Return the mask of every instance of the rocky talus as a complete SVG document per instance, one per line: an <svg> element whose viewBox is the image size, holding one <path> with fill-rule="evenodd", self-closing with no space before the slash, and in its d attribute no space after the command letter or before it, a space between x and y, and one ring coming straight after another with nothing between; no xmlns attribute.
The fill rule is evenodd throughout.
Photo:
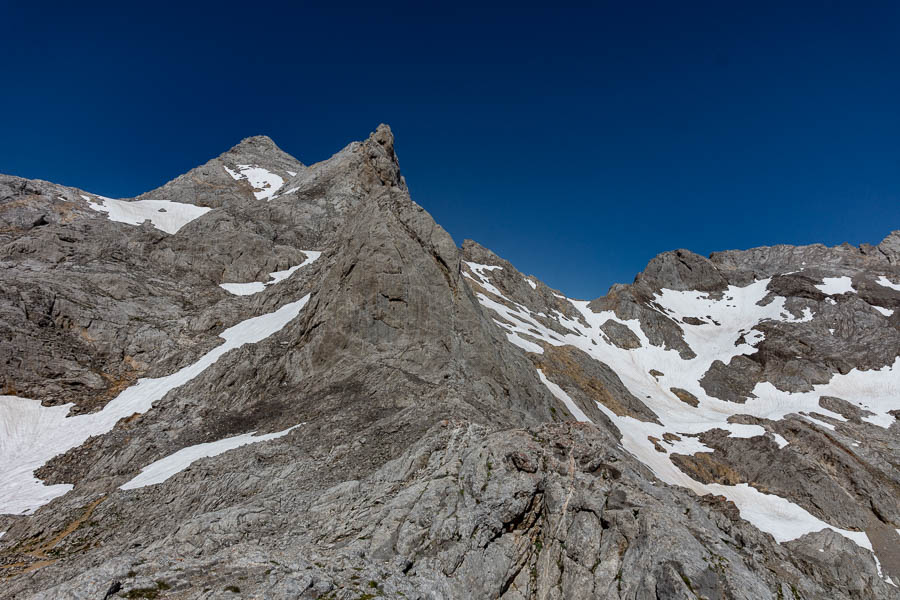
<svg viewBox="0 0 900 600"><path fill-rule="evenodd" d="M568 298L471 240L458 245L408 194L389 127L317 164L304 165L264 137L250 137L215 159L138 198L118 200L51 183L0 175L0 579L0 598L80 598L579 599L889 599L900 593L900 231L875 246L780 246L699 256L683 249L659 255L632 282L591 301Z"/></svg>

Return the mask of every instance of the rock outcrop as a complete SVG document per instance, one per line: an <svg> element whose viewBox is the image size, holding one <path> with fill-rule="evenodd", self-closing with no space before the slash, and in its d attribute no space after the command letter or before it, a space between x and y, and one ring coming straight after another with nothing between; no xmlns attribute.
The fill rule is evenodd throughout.
<svg viewBox="0 0 900 600"><path fill-rule="evenodd" d="M0 598L602 598L900 598L900 425L900 232L876 246L782 246L699 256L683 249L658 256L634 281L590 302L567 298L473 241L457 244L408 194L389 127L381 126L365 141L351 144L328 160L307 167L264 137L248 138L224 154L137 199L113 200L54 184L0 175L0 532Z"/></svg>

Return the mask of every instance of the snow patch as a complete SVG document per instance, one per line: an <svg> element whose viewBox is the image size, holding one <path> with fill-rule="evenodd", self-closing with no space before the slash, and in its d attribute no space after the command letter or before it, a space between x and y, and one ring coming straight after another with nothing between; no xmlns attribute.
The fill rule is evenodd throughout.
<svg viewBox="0 0 900 600"><path fill-rule="evenodd" d="M184 448L143 468L140 474L120 487L123 490L135 489L161 483L187 468L193 463L202 458L217 456L231 450L247 445L275 439L285 436L302 424L298 424L283 431L257 436L252 432L227 438L213 442L203 443Z"/></svg>
<svg viewBox="0 0 900 600"><path fill-rule="evenodd" d="M0 396L0 514L28 514L73 488L71 484L45 485L34 476L34 471L53 458L83 444L88 438L109 432L121 418L146 412L169 392L191 381L229 351L247 344L258 343L277 332L298 315L309 299L309 293L301 299L285 305L273 312L244 320L219 334L226 341L193 363L168 376L142 379L122 392L99 412L67 417L72 404L45 407L38 401L12 396Z"/></svg>
<svg viewBox="0 0 900 600"><path fill-rule="evenodd" d="M619 319L613 311L593 312L585 301L556 296L571 303L586 323L575 321L555 312L552 317L570 333L562 334L542 324L536 314L496 292L502 303L478 293L479 303L498 314L495 322L506 331L509 340L527 350L539 347L524 336L555 346L571 345L613 368L629 391L656 414L661 424L620 416L600 403L596 404L622 432L622 446L650 468L664 482L689 488L699 494L719 494L736 503L743 517L781 542L828 527L870 550L870 545L864 533L839 529L820 520L787 499L762 493L746 484L735 486L700 483L681 471L671 460L670 455L712 451L694 436L715 428L725 429L734 437L752 437L770 434L780 449L790 445L786 439L758 425L731 423L732 416L747 415L776 422L794 414L831 428L835 427L802 413L814 413L838 422L847 420L841 415L818 406L821 395L837 396L875 414L865 418L868 422L887 428L895 419L887 412L900 407L900 357L894 365L877 371L851 371L805 393L783 393L767 382L758 384L744 404L729 402L708 396L698 383L716 359L727 363L737 355L752 355L765 335L756 327L765 321L808 322L814 317L808 306L797 315L789 314L783 297L767 298L769 278L742 287L730 286L718 300L700 292L662 289L650 305L678 323L684 333L683 339L696 354L694 359L683 360L678 352L652 345L637 320ZM627 327L638 339L642 347L632 350L619 349L605 337L599 327L609 319ZM853 288L848 278L827 278L822 284L829 293L843 293ZM678 435L683 439L660 452L648 438L664 439L665 432ZM698 398L698 407L687 406L669 390L673 387L686 390ZM565 403L568 396L548 385L555 396ZM657 379L647 375L651 369L666 373ZM471 269L482 278L488 273ZM692 318L685 322L686 317L703 319L699 325Z"/></svg>
<svg viewBox="0 0 900 600"><path fill-rule="evenodd" d="M507 331L507 337L511 342L527 351L534 352L539 354L543 353L543 348L517 334L523 334L546 340L550 335L544 327L536 320L530 317L530 312L524 307L510 301L501 295L499 296L517 308L512 308L493 300L478 291L476 295L482 305L495 311L509 323L495 320L498 325ZM563 345L555 340L554 345Z"/></svg>
<svg viewBox="0 0 900 600"><path fill-rule="evenodd" d="M784 437L776 433L770 432L779 448L780 449L785 447L790 444Z"/></svg>
<svg viewBox="0 0 900 600"><path fill-rule="evenodd" d="M819 399L823 396L831 396L840 398L874 414L862 417L862 420L883 428L889 428L895 421L895 417L889 412L900 408L900 357L897 357L893 364L879 369L862 371L855 368L843 375L837 374L826 384L815 385L812 391L791 393L779 391L770 382L761 382L756 385L753 392L759 398L748 400L748 404L759 403L770 406L772 418L791 409L795 412L802 410L823 414L839 421L846 421L843 416L818 406ZM805 417L831 429L835 427L805 414Z"/></svg>
<svg viewBox="0 0 900 600"><path fill-rule="evenodd" d="M87 195L80 196L88 202L89 207L93 210L106 213L109 220L134 225L140 225L146 220L150 220L153 226L169 234L176 234L183 226L211 210L207 207L201 207L184 203L156 200L125 201L96 196L99 202L95 202Z"/></svg>
<svg viewBox="0 0 900 600"><path fill-rule="evenodd" d="M885 316L888 317L892 316L894 312L894 310L879 306L872 306L872 309L873 308Z"/></svg>
<svg viewBox="0 0 900 600"><path fill-rule="evenodd" d="M542 347L517 335L511 333L507 333L507 339L512 343L528 352L532 352L538 354L542 354L544 351Z"/></svg>
<svg viewBox="0 0 900 600"><path fill-rule="evenodd" d="M834 425L816 418L810 415L805 413L801 413L801 416L806 420L812 423L830 430L835 432L836 428Z"/></svg>
<svg viewBox="0 0 900 600"><path fill-rule="evenodd" d="M577 421L592 423L591 419L583 412L569 395L556 384L546 378L542 371L538 369L537 372L540 379L555 397L561 401Z"/></svg>
<svg viewBox="0 0 900 600"><path fill-rule="evenodd" d="M244 164L246 165L237 165L237 171L232 170L226 166L222 167L233 179L238 180L246 179L250 184L253 189L256 199L263 199L270 200L275 194L284 184L283 178L261 167L254 165Z"/></svg>
<svg viewBox="0 0 900 600"><path fill-rule="evenodd" d="M862 547L871 551L871 545L865 533L840 529L820 520L801 507L779 496L762 493L745 483L733 486L700 483L684 473L672 464L667 455L657 451L647 436L661 437L662 427L626 416L619 416L598 402L597 407L604 412L622 433L622 446L651 469L658 478L667 483L685 487L700 495L711 494L724 496L739 508L741 516L759 529L772 535L778 543L796 539L804 535L828 528L850 539Z"/></svg>
<svg viewBox="0 0 900 600"><path fill-rule="evenodd" d="M900 291L900 283L895 283L891 282L888 278L882 275L875 281L881 286L890 288L895 290Z"/></svg>
<svg viewBox="0 0 900 600"><path fill-rule="evenodd" d="M830 529L846 537L861 547L874 553L870 541L865 533L837 528L815 517L799 506L779 496L763 493L744 483L733 486L727 486L719 484L708 484L709 493L727 496L739 509L742 517L762 531L769 533L780 543L796 539L804 535L826 529Z"/></svg>
<svg viewBox="0 0 900 600"><path fill-rule="evenodd" d="M843 277L823 278L823 283L814 286L824 293L830 295L838 295L846 293L855 293L856 291L852 284L851 278L844 275Z"/></svg>
<svg viewBox="0 0 900 600"><path fill-rule="evenodd" d="M234 295L243 296L255 294L264 290L267 284L260 282L250 282L248 283L226 283L220 284L221 288Z"/></svg>
<svg viewBox="0 0 900 600"><path fill-rule="evenodd" d="M501 266L487 265L467 261L463 261L468 267L478 278L474 277L469 273L464 271L463 275L479 284L485 289L496 296L503 297L503 294L494 286L490 282L489 272L502 268Z"/></svg>
<svg viewBox="0 0 900 600"><path fill-rule="evenodd" d="M310 264L316 260L321 256L322 252L310 250L303 250L302 252L307 255L307 259L298 265L293 266L285 270L269 273L270 281L266 282L232 283L225 283L219 285L231 294L243 296L255 294L264 290L267 286L276 284L285 279L301 268Z"/></svg>

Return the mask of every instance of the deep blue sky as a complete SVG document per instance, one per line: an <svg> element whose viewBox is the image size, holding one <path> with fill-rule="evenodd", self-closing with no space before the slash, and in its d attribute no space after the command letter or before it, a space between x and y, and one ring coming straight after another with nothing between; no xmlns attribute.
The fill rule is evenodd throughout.
<svg viewBox="0 0 900 600"><path fill-rule="evenodd" d="M54 181L114 197L133 197L217 155L250 134L266 134L306 164L323 159L387 121L393 128L402 165L413 195L459 242L471 237L570 296L596 297L614 282L629 282L656 253L684 246L699 253L780 243L876 243L900 224L900 2L863 2L693 3L609 2L589 6L487 7L483 3L436 8L425 3L347 2L330 11L319 3L289 7L252 2L200 5L151 3L97 5L0 1L2 80L0 95L0 172Z"/></svg>

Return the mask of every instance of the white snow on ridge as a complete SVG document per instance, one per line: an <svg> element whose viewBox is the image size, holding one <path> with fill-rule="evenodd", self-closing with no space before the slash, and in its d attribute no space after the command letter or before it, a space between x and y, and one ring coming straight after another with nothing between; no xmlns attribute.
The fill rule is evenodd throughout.
<svg viewBox="0 0 900 600"><path fill-rule="evenodd" d="M486 272L491 272L495 270L499 270L504 267L497 265L491 265L481 264L473 262L467 261L463 261L477 274L482 277L487 277Z"/></svg>
<svg viewBox="0 0 900 600"><path fill-rule="evenodd" d="M233 179L238 180L246 179L254 190L254 194L257 199L263 199L270 200L275 194L284 184L283 178L259 166L258 165L237 165L238 171L234 171L226 166L222 167Z"/></svg>
<svg viewBox="0 0 900 600"><path fill-rule="evenodd" d="M187 468L193 463L202 458L217 456L233 449L247 445L275 439L285 436L302 424L298 424L283 431L257 436L252 432L235 436L212 442L204 443L184 448L143 468L140 474L120 487L123 490L135 489L161 483Z"/></svg>
<svg viewBox="0 0 900 600"><path fill-rule="evenodd" d="M220 336L226 341L193 363L168 376L156 378L142 378L135 384L123 391L99 412L71 417L66 417L72 404L44 407L38 401L11 396L0 396L0 514L28 514L73 488L70 484L45 485L33 475L34 471L54 457L82 444L90 437L110 431L121 418L145 412L170 391L185 384L199 375L227 352L243 345L257 343L274 334L296 317L310 298L308 294L301 299L285 305L273 312L245 320L223 331Z"/></svg>
<svg viewBox="0 0 900 600"><path fill-rule="evenodd" d="M96 211L107 213L107 217L112 221L135 225L140 225L146 220L150 220L154 227L170 234L176 234L183 226L211 210L207 207L201 207L189 204L159 200L150 200L132 201L118 200L97 196L99 203L95 203L88 195L80 196L87 201L90 208Z"/></svg>
<svg viewBox="0 0 900 600"><path fill-rule="evenodd" d="M855 293L856 289L853 287L851 278L847 276L842 276L844 277L823 278L823 282L814 286L824 293L830 295L838 295L846 293Z"/></svg>
<svg viewBox="0 0 900 600"><path fill-rule="evenodd" d="M549 336L551 332L530 316L530 314L525 307L519 306L520 311L512 309L505 305L491 299L478 291L476 295L481 305L493 310L506 320L513 323L513 325L499 321L495 321L499 326L507 331L507 337L510 342L528 351L540 354L544 352L542 347L518 335L523 334L542 339ZM555 345L563 345L559 339Z"/></svg>
<svg viewBox="0 0 900 600"><path fill-rule="evenodd" d="M243 296L255 294L264 290L267 286L275 284L286 279L295 272L301 268L310 264L316 260L321 256L322 252L310 250L301 251L308 257L301 263L284 270L270 273L270 281L266 282L232 283L225 283L219 285L231 294Z"/></svg>
<svg viewBox="0 0 900 600"><path fill-rule="evenodd" d="M779 391L769 383L758 384L744 405L709 397L698 382L716 359L728 363L734 356L754 354L764 335L754 327L765 321L801 322L813 319L812 311L806 307L798 318L787 311L784 297L774 297L764 307L757 304L767 296L768 278L743 287L729 286L719 301L702 292L663 290L654 299L654 304L683 328L685 341L698 356L686 361L675 351L652 345L636 320L619 319L613 311L593 312L586 301L570 300L588 326L557 313L552 317L572 333L562 335L541 324L534 313L498 293L504 304L477 293L480 304L498 313L497 325L506 330L509 341L531 352L544 351L527 336L555 346L569 344L612 367L629 391L657 415L662 425L619 415L598 402L597 408L608 416L622 432L622 446L644 463L664 482L686 487L701 495L709 493L725 496L740 508L742 516L781 542L829 527L871 551L871 545L865 534L833 527L782 497L763 493L745 484L736 486L702 484L681 471L670 459L671 453L688 454L709 450L694 435L719 427L735 437L767 436L780 448L786 447L789 441L761 426L730 423L731 416L746 415L776 421L797 413L810 420L809 412L840 422L847 420L841 415L818 406L821 395L837 396L874 414L864 420L886 428L895 420L887 411L900 408L900 357L892 366L876 371L852 371L845 375L835 375L828 384L815 386L813 392L794 394ZM627 351L612 344L598 327L610 319L628 327L638 338L642 347ZM824 283L827 293L843 293L853 289L849 278L827 278ZM684 404L669 389L682 388L698 398L697 408ZM667 452L660 452L648 436L662 440L665 433L677 434L682 440L661 445ZM568 405L572 398L548 384L552 394ZM699 326L684 322L687 316L703 320ZM664 373L657 377L648 376L651 368ZM490 274L473 270L486 281ZM829 427L835 427L818 419L814 422Z"/></svg>
<svg viewBox="0 0 900 600"><path fill-rule="evenodd" d="M872 308L873 308L885 316L889 317L893 315L894 311L894 310L879 306L874 306L873 304Z"/></svg>
<svg viewBox="0 0 900 600"><path fill-rule="evenodd" d="M490 277L488 273L495 270L502 269L502 266L486 265L467 261L463 261L468 267L479 279L477 279L467 272L463 272L464 276L474 281L491 293L501 297L504 297L497 288L490 283Z"/></svg>

